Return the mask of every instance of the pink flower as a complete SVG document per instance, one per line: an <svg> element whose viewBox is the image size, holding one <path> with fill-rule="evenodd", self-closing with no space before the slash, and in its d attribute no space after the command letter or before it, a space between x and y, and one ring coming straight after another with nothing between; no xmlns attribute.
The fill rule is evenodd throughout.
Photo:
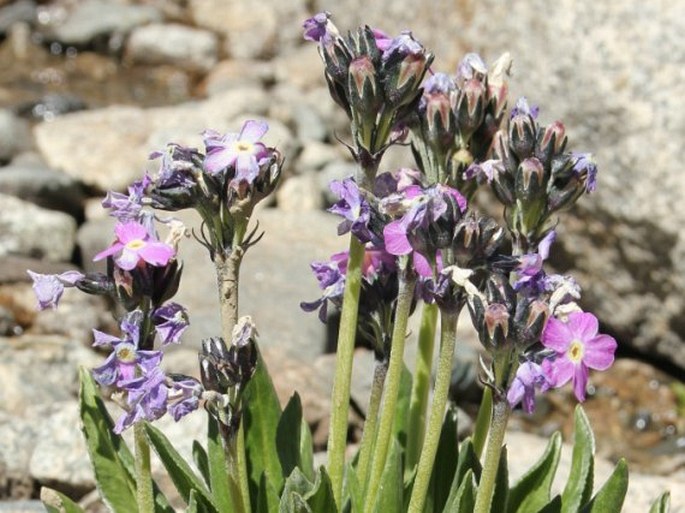
<svg viewBox="0 0 685 513"><path fill-rule="evenodd" d="M598 320L594 315L584 312L570 313L566 322L553 318L549 319L542 335L542 344L557 352L556 357L544 360L542 364L543 371L550 383L556 388L560 387L572 380L574 392L579 401L584 401L589 371L588 369L605 370L612 365L617 344L615 339L608 335L598 334Z"/></svg>
<svg viewBox="0 0 685 513"><path fill-rule="evenodd" d="M115 254L121 253L114 261L120 268L129 271L135 268L141 260L158 267L166 265L175 255L175 251L173 247L157 240L153 239L142 224L135 222L118 223L115 228L117 239L114 244L94 257L94 261L98 261Z"/></svg>
<svg viewBox="0 0 685 513"><path fill-rule="evenodd" d="M205 144L207 148L207 153L204 164L206 170L211 174L215 174L230 166L235 166L235 173L234 182L239 183L244 180L251 184L259 173L261 160L268 156L269 152L264 144L260 140L268 130L268 124L262 121L248 120L243 125L239 133L229 133L223 136L210 132L205 133Z"/></svg>

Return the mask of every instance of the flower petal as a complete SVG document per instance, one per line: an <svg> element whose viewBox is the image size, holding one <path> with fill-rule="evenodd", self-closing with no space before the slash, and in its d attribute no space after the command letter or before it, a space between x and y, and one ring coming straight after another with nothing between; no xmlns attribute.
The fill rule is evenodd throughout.
<svg viewBox="0 0 685 513"><path fill-rule="evenodd" d="M149 242L142 248L138 252L141 258L151 265L158 266L164 266L174 257L175 251L173 247L162 242Z"/></svg>
<svg viewBox="0 0 685 513"><path fill-rule="evenodd" d="M124 223L119 223L116 225L114 230L117 236L119 242L125 244L132 240L140 239L145 240L148 236L147 230L140 223L134 222L128 222Z"/></svg>
<svg viewBox="0 0 685 513"><path fill-rule="evenodd" d="M544 359L541 365L543 372L551 386L555 388L558 388L564 385L574 376L575 366L566 356L561 356L554 359Z"/></svg>
<svg viewBox="0 0 685 513"><path fill-rule="evenodd" d="M589 367L596 370L605 370L611 366L614 360L614 354L617 347L617 343L615 339L608 335L599 335L585 343L585 352L583 358L583 363Z"/></svg>
<svg viewBox="0 0 685 513"><path fill-rule="evenodd" d="M400 219L387 224L384 228L383 232L385 243L386 251L391 254L396 255L404 255L408 254L412 251L412 247L409 242L406 235L406 228Z"/></svg>
<svg viewBox="0 0 685 513"><path fill-rule="evenodd" d="M573 339L573 334L570 330L568 324L552 317L548 321L543 332L541 340L544 346L553 349L559 353L565 353Z"/></svg>
<svg viewBox="0 0 685 513"><path fill-rule="evenodd" d="M116 263L121 269L129 271L135 268L140 260L139 251L135 251L124 248L120 257L116 258L115 261Z"/></svg>
<svg viewBox="0 0 685 513"><path fill-rule="evenodd" d="M589 340L596 336L598 332L598 320L593 314L585 312L574 312L569 315L568 325L573 334L573 338L576 338L584 342Z"/></svg>
<svg viewBox="0 0 685 513"><path fill-rule="evenodd" d="M217 173L234 163L236 159L236 153L229 149L224 147L218 147L208 152L204 161L204 167L207 172L211 174Z"/></svg>
<svg viewBox="0 0 685 513"><path fill-rule="evenodd" d="M582 363L575 366L575 371L573 377L573 385L574 393L577 399L582 403L585 399L586 387L588 379L589 372L587 366Z"/></svg>
<svg viewBox="0 0 685 513"><path fill-rule="evenodd" d="M95 255L92 261L98 261L117 253L123 249L124 245L119 242L115 242L112 246Z"/></svg>
<svg viewBox="0 0 685 513"><path fill-rule="evenodd" d="M263 135L268 131L268 123L263 121L253 120L247 120L243 125L240 133L239 140L254 143L260 140Z"/></svg>

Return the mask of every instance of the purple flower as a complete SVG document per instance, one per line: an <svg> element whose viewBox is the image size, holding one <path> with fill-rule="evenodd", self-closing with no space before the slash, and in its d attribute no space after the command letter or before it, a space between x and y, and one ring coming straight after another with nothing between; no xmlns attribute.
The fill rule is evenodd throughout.
<svg viewBox="0 0 685 513"><path fill-rule="evenodd" d="M71 287L75 286L77 282L85 277L82 273L75 271L69 271L56 275L49 275L37 273L27 269L27 272L33 281L32 287L37 298L38 302L38 309L43 310L49 308L56 308L63 293L65 287Z"/></svg>
<svg viewBox="0 0 685 513"><path fill-rule="evenodd" d="M498 159L491 159L478 163L474 162L463 172L463 178L467 180L474 178L484 178L487 182L489 184L497 180L500 175L506 172L503 162Z"/></svg>
<svg viewBox="0 0 685 513"><path fill-rule="evenodd" d="M143 208L142 201L144 197L146 189L151 183L150 177L146 174L141 180L136 181L128 187L128 194L124 194L117 192L109 191L101 203L104 208L110 209L110 215L121 222L140 221L143 215Z"/></svg>
<svg viewBox="0 0 685 513"><path fill-rule="evenodd" d="M478 75L483 76L487 74L487 69L486 65L480 56L475 53L467 53L457 67L456 78L457 83L462 84L467 81L477 77Z"/></svg>
<svg viewBox="0 0 685 513"><path fill-rule="evenodd" d="M102 386L114 386L121 388L124 382L131 380L141 373L148 374L158 367L162 358L162 353L158 351L149 351L139 350L140 338L140 328L143 321L143 313L139 310L135 310L125 316L120 325L122 333L121 338L93 329L94 339L93 347L111 347L113 350L103 364L92 371L94 379Z"/></svg>
<svg viewBox="0 0 685 513"><path fill-rule="evenodd" d="M161 161L159 170L155 180L155 186L161 188L191 188L197 185L192 173L195 166L194 160L199 160L202 156L194 149L186 148L174 143L170 143L164 150L151 153L149 159L156 159L161 157Z"/></svg>
<svg viewBox="0 0 685 513"><path fill-rule="evenodd" d="M208 173L215 174L230 166L235 167L235 175L232 181L232 185L239 184L244 181L251 185L260 172L260 162L269 156L268 148L259 141L268 130L268 124L262 121L246 120L239 133L229 133L223 136L211 131L205 132L205 143L207 150L204 166Z"/></svg>
<svg viewBox="0 0 685 513"><path fill-rule="evenodd" d="M200 399L204 390L200 382L192 377L186 376L177 377L172 375L171 377L173 384L168 392L167 403L167 412L177 421L184 416L198 408Z"/></svg>
<svg viewBox="0 0 685 513"><path fill-rule="evenodd" d="M372 31L377 47L380 52L385 52L390 46L393 40L388 34L381 30L373 27Z"/></svg>
<svg viewBox="0 0 685 513"><path fill-rule="evenodd" d="M386 48L382 52L382 60L385 62L395 57L403 58L409 55L420 55L424 53L424 48L419 42L414 39L410 31L403 31L400 35L395 37L388 43ZM379 38L376 37L377 46ZM381 45L385 46L384 41Z"/></svg>
<svg viewBox="0 0 685 513"><path fill-rule="evenodd" d="M304 32L303 36L305 40L324 43L330 39L332 35L331 28L332 24L329 21L331 14L326 11L318 13L304 21L303 26Z"/></svg>
<svg viewBox="0 0 685 513"><path fill-rule="evenodd" d="M535 409L535 391L537 387L542 392L548 391L552 384L548 380L540 365L531 361L526 361L519 366L507 393L507 401L512 408L516 406L520 401L525 412L529 414L533 413Z"/></svg>
<svg viewBox="0 0 685 513"><path fill-rule="evenodd" d="M130 410L118 419L114 428L114 432L119 434L136 422L143 420L153 421L163 416L167 410L168 388L166 383L167 377L161 369L155 368L151 373L123 382L122 386L127 392L127 404Z"/></svg>
<svg viewBox="0 0 685 513"><path fill-rule="evenodd" d="M596 190L597 165L593 158L592 154L588 153L573 153L572 155L574 160L573 169L578 177L585 180L585 189L588 194Z"/></svg>
<svg viewBox="0 0 685 513"><path fill-rule="evenodd" d="M510 116L513 120L513 118L520 115L525 116L530 116L534 119L538 118L539 110L539 106L530 106L526 98L521 96L517 101L515 106L511 111Z"/></svg>
<svg viewBox="0 0 685 513"><path fill-rule="evenodd" d="M322 322L326 322L328 300L337 306L341 306L345 283L345 277L348 257L346 252L341 252L332 256L330 262L315 262L310 265L319 284L319 288L323 290L323 295L318 299L312 302L301 302L300 306L304 311L309 312L319 309L319 318Z"/></svg>
<svg viewBox="0 0 685 513"><path fill-rule="evenodd" d="M174 247L154 239L142 224L135 222L126 223L118 223L115 228L117 239L114 244L94 257L94 261L98 261L115 254L121 253L115 260L116 264L122 269L129 271L135 268L141 260L157 267L165 266L175 255Z"/></svg>
<svg viewBox="0 0 685 513"><path fill-rule="evenodd" d="M519 279L513 285L515 290L520 290L527 287L534 294L542 291L544 286L542 281L546 276L543 270L543 263L549 256L550 248L556 238L556 233L553 229L539 242L537 252L523 255L520 258L520 262L516 270Z"/></svg>
<svg viewBox="0 0 685 513"><path fill-rule="evenodd" d="M569 314L566 322L553 318L549 319L542 335L542 342L544 346L555 351L555 356L542 362L542 368L549 382L556 388L560 387L572 380L574 393L579 401L584 401L589 371L588 369L605 370L610 367L614 360L614 354L617 347L616 340L611 336L598 333L598 320L593 314L582 312L574 312Z"/></svg>
<svg viewBox="0 0 685 513"><path fill-rule="evenodd" d="M353 178L349 177L341 181L333 180L330 185L330 190L341 199L327 211L342 216L345 220L338 225L338 235L342 235L350 231L363 243L368 242L376 238L368 227L371 215L371 211L370 207Z"/></svg>
<svg viewBox="0 0 685 513"><path fill-rule="evenodd" d="M155 328L161 339L162 346L172 343L179 343L181 336L189 324L188 315L186 309L178 303L170 302L156 309L153 314L152 318Z"/></svg>

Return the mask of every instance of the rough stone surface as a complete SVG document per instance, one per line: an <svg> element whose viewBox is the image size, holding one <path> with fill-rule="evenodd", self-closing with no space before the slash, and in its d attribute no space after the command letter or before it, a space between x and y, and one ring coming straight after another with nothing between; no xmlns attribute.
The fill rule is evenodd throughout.
<svg viewBox="0 0 685 513"><path fill-rule="evenodd" d="M76 3L74 9L68 13L60 23L48 28L48 34L58 41L66 44L83 45L87 44L99 36L107 36L114 33L125 34L129 32L136 26L160 20L160 12L151 5L128 5L124 2L99 0L89 0Z"/></svg>
<svg viewBox="0 0 685 513"><path fill-rule="evenodd" d="M318 176L314 172L309 172L297 176L291 177L285 181L276 194L277 203L279 210L286 212L293 212L314 211L321 210L323 203L323 197L321 193Z"/></svg>
<svg viewBox="0 0 685 513"><path fill-rule="evenodd" d="M2 207L0 211L0 256L11 255L18 255L38 257L54 261L67 261L71 258L75 242L76 222L71 216L60 212L46 210L12 196L0 194L0 203Z"/></svg>
<svg viewBox="0 0 685 513"><path fill-rule="evenodd" d="M203 90L208 96L212 96L219 92L221 92L239 87L254 87L255 84L262 84L273 82L274 78L273 66L268 62L245 59L228 59L220 62L208 73L202 85Z"/></svg>
<svg viewBox="0 0 685 513"><path fill-rule="evenodd" d="M5 109L0 109L0 163L9 161L17 154L26 149L30 143L30 138L28 126L26 122L18 118L11 112Z"/></svg>
<svg viewBox="0 0 685 513"><path fill-rule="evenodd" d="M65 174L39 165L22 165L14 164L0 168L0 193L14 196L37 205L43 208L62 211L76 218L81 217L83 213L84 190L79 182Z"/></svg>
<svg viewBox="0 0 685 513"><path fill-rule="evenodd" d="M126 47L127 58L134 63L158 65L159 64L171 64L192 71L207 72L217 63L218 43L216 36L211 32L204 30L191 28L178 24L163 24L159 23L148 25L134 29L129 38Z"/></svg>

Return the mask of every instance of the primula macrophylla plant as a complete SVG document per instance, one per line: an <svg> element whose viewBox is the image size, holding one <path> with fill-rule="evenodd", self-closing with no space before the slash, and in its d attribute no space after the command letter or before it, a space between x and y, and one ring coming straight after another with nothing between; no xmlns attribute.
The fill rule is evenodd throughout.
<svg viewBox="0 0 685 513"><path fill-rule="evenodd" d="M342 218L337 235L349 234L349 248L311 266L323 294L300 307L327 322L331 309L341 310L326 466L314 469L311 437L297 393L282 410L257 345L257 329L249 316L239 317L238 286L241 260L261 236L251 220L255 205L275 189L283 166L280 152L260 141L269 129L264 121L249 120L235 133L204 132L204 150L171 144L151 156L160 162L159 170L130 186L127 194L111 191L102 203L117 220L112 244L94 258L106 261L106 273L43 275L30 272L40 308L56 307L66 286L110 297L120 306L118 333L93 332L93 345L110 350L102 365L82 375L81 410L84 431L103 500L114 513L174 511L150 475L150 445L158 453L189 512L286 513L620 512L627 487L627 465L621 460L609 480L593 495L593 436L582 408L576 409L572 471L562 494L551 497L550 487L560 457L560 435L553 435L540 461L517 483L508 483L505 430L513 408L534 412L536 396L571 382L578 401L585 401L590 369L606 370L613 362L617 344L611 336L599 333L599 319L579 307L580 287L572 277L550 273L545 269L562 211L596 188L597 167L589 154L568 151L564 125L557 121L544 126L538 108L522 97L508 110L509 54L488 65L476 54L467 54L452 75L434 70L434 57L408 31L394 37L367 26L343 36L324 12L304 22L304 38L317 44L331 96L350 118L349 149L359 168L356 175L330 184L339 199L329 210ZM173 300L183 271L176 250L189 231L167 213L193 207L203 222L192 234L206 249L216 269L223 332L201 342L198 379L161 370L165 346L179 343L192 314ZM485 392L472 436L458 443L454 416L448 400L458 317L465 306L483 347L480 376ZM358 336L374 347L376 361L365 424L357 455L346 459L353 347ZM194 468L151 423L169 413L176 421L202 407L208 414L207 443L193 445ZM409 316L419 309L421 317L415 366L410 372L403 363ZM385 150L398 143L410 144L415 159L396 171L381 168ZM503 204L503 218L492 218L479 207L480 190ZM81 511L68 497L55 493L45 495L50 511ZM132 456L119 434L132 427L136 451ZM122 410L114 422L100 397L112 399ZM666 494L658 499L651 511L667 511Z"/></svg>

